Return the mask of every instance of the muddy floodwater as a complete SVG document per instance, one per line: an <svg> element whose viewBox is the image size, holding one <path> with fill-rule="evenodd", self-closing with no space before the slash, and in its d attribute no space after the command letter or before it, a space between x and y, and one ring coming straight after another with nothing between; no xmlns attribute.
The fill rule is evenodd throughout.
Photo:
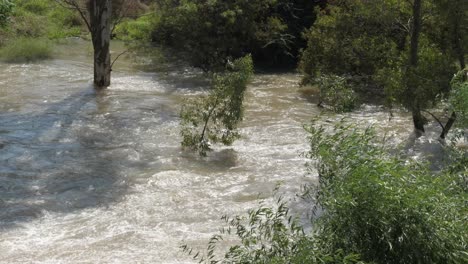
<svg viewBox="0 0 468 264"><path fill-rule="evenodd" d="M180 252L179 245L186 243L201 248L222 225L221 216L241 214L256 206L259 200L273 201L275 187L281 182L280 192L291 200L304 183L315 181L313 172L307 176L306 159L302 154L309 149L303 126L323 111L297 86L301 76L294 74L257 74L246 92L245 119L241 126L242 138L229 147L218 147L205 159L180 148L178 113L183 99L205 93L208 87L200 72L177 63L163 62L156 68L151 58L124 55L116 63L112 73L112 84L106 91L95 92L91 85L92 70L90 45L86 41L73 40L66 44L58 45L54 59L30 64L0 64L0 263L191 263L191 259ZM376 106L364 106L359 110L346 116L349 121L364 126L376 123L394 142L404 141L412 131L411 123L407 115L397 113L391 121L387 112ZM320 121L326 123L335 122L346 115L321 114ZM125 48L118 44L113 47L114 56ZM301 201L295 199L292 203L301 211Z"/></svg>

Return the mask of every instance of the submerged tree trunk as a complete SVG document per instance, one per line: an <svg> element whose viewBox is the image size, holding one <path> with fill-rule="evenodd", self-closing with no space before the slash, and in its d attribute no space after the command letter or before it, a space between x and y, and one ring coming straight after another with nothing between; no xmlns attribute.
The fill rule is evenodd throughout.
<svg viewBox="0 0 468 264"><path fill-rule="evenodd" d="M414 71L418 65L418 55L419 37L421 29L421 0L414 0L413 5L413 20L411 36L410 53L410 59L409 64L410 72ZM411 96L411 100L413 100L411 104L411 108L414 126L415 130L418 135L424 133L424 118L421 112L421 109L415 93L416 87L406 87L410 90L409 95ZM410 78L414 78L412 75Z"/></svg>
<svg viewBox="0 0 468 264"><path fill-rule="evenodd" d="M466 68L465 59L465 55L463 43L463 34L461 28L461 21L463 21L463 16L461 19L459 14L452 14L454 15L451 19L453 30L453 41L455 46L455 50L459 63L461 71ZM443 128L443 130L440 136L441 139L445 139L445 138L451 129L456 120L457 116L455 112L453 112ZM460 10L452 9L456 12L460 12ZM466 75L462 78L466 79Z"/></svg>
<svg viewBox="0 0 468 264"><path fill-rule="evenodd" d="M447 122L443 128L442 132L440 136L441 139L445 139L447 135L452 127L456 120L456 113L454 112L453 111L450 117Z"/></svg>
<svg viewBox="0 0 468 264"><path fill-rule="evenodd" d="M90 24L91 34L94 51L94 83L97 88L104 88L110 85L111 66L110 51L111 25L112 4L112 0L90 0L89 5Z"/></svg>

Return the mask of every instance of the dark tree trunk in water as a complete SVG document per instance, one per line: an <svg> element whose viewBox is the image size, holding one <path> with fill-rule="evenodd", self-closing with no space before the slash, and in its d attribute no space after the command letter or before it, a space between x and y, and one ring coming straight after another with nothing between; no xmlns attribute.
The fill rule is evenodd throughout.
<svg viewBox="0 0 468 264"><path fill-rule="evenodd" d="M455 48L459 62L461 70L465 69L466 66L465 61L465 55L462 40L463 37L460 28L460 22L459 20L455 20L453 26L453 31L455 46ZM445 139L445 138L449 132L456 120L457 116L455 112L452 112L452 114L443 128L443 130L440 136L441 139ZM466 79L466 75L462 78Z"/></svg>
<svg viewBox="0 0 468 264"><path fill-rule="evenodd" d="M411 35L410 54L410 71L413 71L418 65L418 53L419 37L421 29L421 0L414 0L413 7L413 22ZM411 105L411 109L413 118L414 127L418 136L425 132L424 127L424 118L421 111L417 97L415 93L415 87L407 87L410 91L409 95L411 96L413 101Z"/></svg>
<svg viewBox="0 0 468 264"><path fill-rule="evenodd" d="M421 112L421 111L419 108L415 107L412 111L413 122L416 134L419 136L421 136L425 131L424 127L425 121L425 119Z"/></svg>
<svg viewBox="0 0 468 264"><path fill-rule="evenodd" d="M104 88L110 85L111 66L110 53L111 24L112 4L112 0L90 0L89 4L90 20L91 33L94 52L94 83L97 88Z"/></svg>
<svg viewBox="0 0 468 264"><path fill-rule="evenodd" d="M455 122L456 120L456 113L454 112L452 112L452 114L447 122L443 128L443 130L440 136L441 139L445 139L446 136Z"/></svg>

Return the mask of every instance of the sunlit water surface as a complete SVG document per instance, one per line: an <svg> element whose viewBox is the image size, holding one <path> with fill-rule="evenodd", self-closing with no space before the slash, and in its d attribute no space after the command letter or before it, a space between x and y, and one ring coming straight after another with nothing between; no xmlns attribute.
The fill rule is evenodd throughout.
<svg viewBox="0 0 468 264"><path fill-rule="evenodd" d="M300 154L308 150L306 135L302 126L321 113L313 101L297 87L301 76L293 74L260 74L255 77L246 94L245 117L241 130L242 138L230 147L218 147L205 159L180 148L178 112L183 99L206 93L206 83L196 70L173 63L151 68L144 65L152 60L143 56L137 60L124 55L116 64L113 71L112 85L108 90L97 93L91 87L91 47L83 41L76 40L57 48L56 59L30 64L0 64L0 263L190 263L191 259L180 251L179 246L184 243L201 248L222 225L221 216L241 214L256 206L260 197L271 203L277 183L283 184L279 192L292 199L304 183L314 182L314 175L307 175L306 158ZM395 145L403 142L411 134L411 124L405 114L398 114L390 121L388 113L376 106L365 106L359 111L346 115L348 121L364 127L375 123ZM323 113L319 120L325 124L335 122L343 117ZM292 208L305 208L300 199L294 199ZM122 45L116 45L114 55L123 49Z"/></svg>

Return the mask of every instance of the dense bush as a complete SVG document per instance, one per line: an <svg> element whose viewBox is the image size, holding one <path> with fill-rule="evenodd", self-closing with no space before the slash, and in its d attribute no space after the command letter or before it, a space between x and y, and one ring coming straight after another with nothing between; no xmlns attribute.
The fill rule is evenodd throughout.
<svg viewBox="0 0 468 264"><path fill-rule="evenodd" d="M51 58L52 54L52 47L50 42L46 40L42 39L32 38L26 38L25 37L14 39L9 41L5 46L0 49L0 59L9 62L28 62Z"/></svg>
<svg viewBox="0 0 468 264"><path fill-rule="evenodd" d="M391 0L380 0L372 1L354 0L350 1L338 0L330 3L318 13L318 17L314 25L305 35L308 41L308 45L302 55L300 66L301 70L304 74L304 83L313 83L320 74L346 75L358 80L358 91L385 91L390 103L400 104L409 109L415 108L424 109L431 107L449 91L449 84L452 73L456 70L453 63L456 59L451 47L432 34L433 29L449 28L444 19L436 20L437 16L441 11L437 9L433 1L424 1L422 10L425 18L419 40L418 63L414 68L408 67L410 51L409 42L411 34L411 24L402 21L412 21L412 5L405 2L396 3Z"/></svg>
<svg viewBox="0 0 468 264"><path fill-rule="evenodd" d="M382 0L369 2L358 0L349 1L339 0L331 3L325 8L320 10L316 21L309 31L305 34L308 44L302 55L300 67L305 76L304 82L312 82L319 72L327 74L341 75L345 74L365 76L371 76L379 69L387 65L388 59L396 56L397 52L403 48L406 33L392 21L397 17L410 18L406 10L401 8L401 5L395 5L389 1Z"/></svg>
<svg viewBox="0 0 468 264"><path fill-rule="evenodd" d="M135 19L126 19L122 20L118 25L117 23L114 33L116 38L122 40L149 40L151 35L152 25L152 18L149 16L145 16Z"/></svg>
<svg viewBox="0 0 468 264"><path fill-rule="evenodd" d="M262 62L277 66L295 66L299 50L306 46L301 36L302 31L310 27L315 18L313 9L317 1L260 0L256 1L238 0L233 1L205 0L172 1L168 0L160 0L157 12L157 20L153 33L153 40L185 53L192 63L205 69L222 68L228 57L238 58L250 53L257 65Z"/></svg>
<svg viewBox="0 0 468 264"><path fill-rule="evenodd" d="M371 128L363 132L351 129L344 129L337 125L331 133L313 126L309 128L311 144L310 157L318 160L317 167L320 179L320 190L316 199L325 211L320 220L322 229L320 236L330 250L343 249L347 252L358 252L364 261L379 263L462 263L467 260L466 230L468 226L466 221L467 211L462 209L468 195L457 182L458 176L451 173L442 173L438 175L430 172L425 165L390 155L375 139L375 134Z"/></svg>
<svg viewBox="0 0 468 264"><path fill-rule="evenodd" d="M458 122L459 126L467 128L468 126L468 80L467 82L468 69L464 69L456 74L453 78L451 82L451 86L452 88L450 93L449 100L452 110L457 114Z"/></svg>
<svg viewBox="0 0 468 264"><path fill-rule="evenodd" d="M225 145L230 145L240 136L237 130L237 126L243 118L243 104L244 94L248 84L253 74L253 64L251 56L246 56L229 63L226 67L226 71L214 74L212 80L212 89L209 95L204 97L188 100L183 104L180 115L182 120L181 124L182 126L181 134L183 138L182 146L187 147L199 152L203 157L211 149L210 145L213 143L221 143Z"/></svg>
<svg viewBox="0 0 468 264"><path fill-rule="evenodd" d="M356 93L353 90L351 85L345 77L332 75L322 75L317 78L317 83L319 87L320 91L320 105L324 104L328 106L335 112L350 112L358 106L357 97Z"/></svg>
<svg viewBox="0 0 468 264"><path fill-rule="evenodd" d="M9 14L10 15L13 8L13 2L9 0L0 0L0 27L5 25L9 18Z"/></svg>
<svg viewBox="0 0 468 264"><path fill-rule="evenodd" d="M195 258L208 263L281 263L380 263L384 264L427 263L466 263L468 256L467 234L468 226L466 204L467 197L466 180L466 155L456 154L447 169L438 173L430 172L425 164L391 155L382 142L378 141L373 129L361 130L339 124L330 129L313 125L306 128L310 135L311 149L308 154L319 176L318 186L308 188L306 195L315 201L317 211L321 213L312 219L313 229L309 233L305 232L281 201L273 208L263 206L250 212L246 217L225 218L228 226L222 230L221 235L214 236L208 245L207 254L195 254ZM231 234L235 235L241 242L231 247L222 259L217 259L219 252L216 247L218 241ZM184 250L194 255L190 248L183 246Z"/></svg>

